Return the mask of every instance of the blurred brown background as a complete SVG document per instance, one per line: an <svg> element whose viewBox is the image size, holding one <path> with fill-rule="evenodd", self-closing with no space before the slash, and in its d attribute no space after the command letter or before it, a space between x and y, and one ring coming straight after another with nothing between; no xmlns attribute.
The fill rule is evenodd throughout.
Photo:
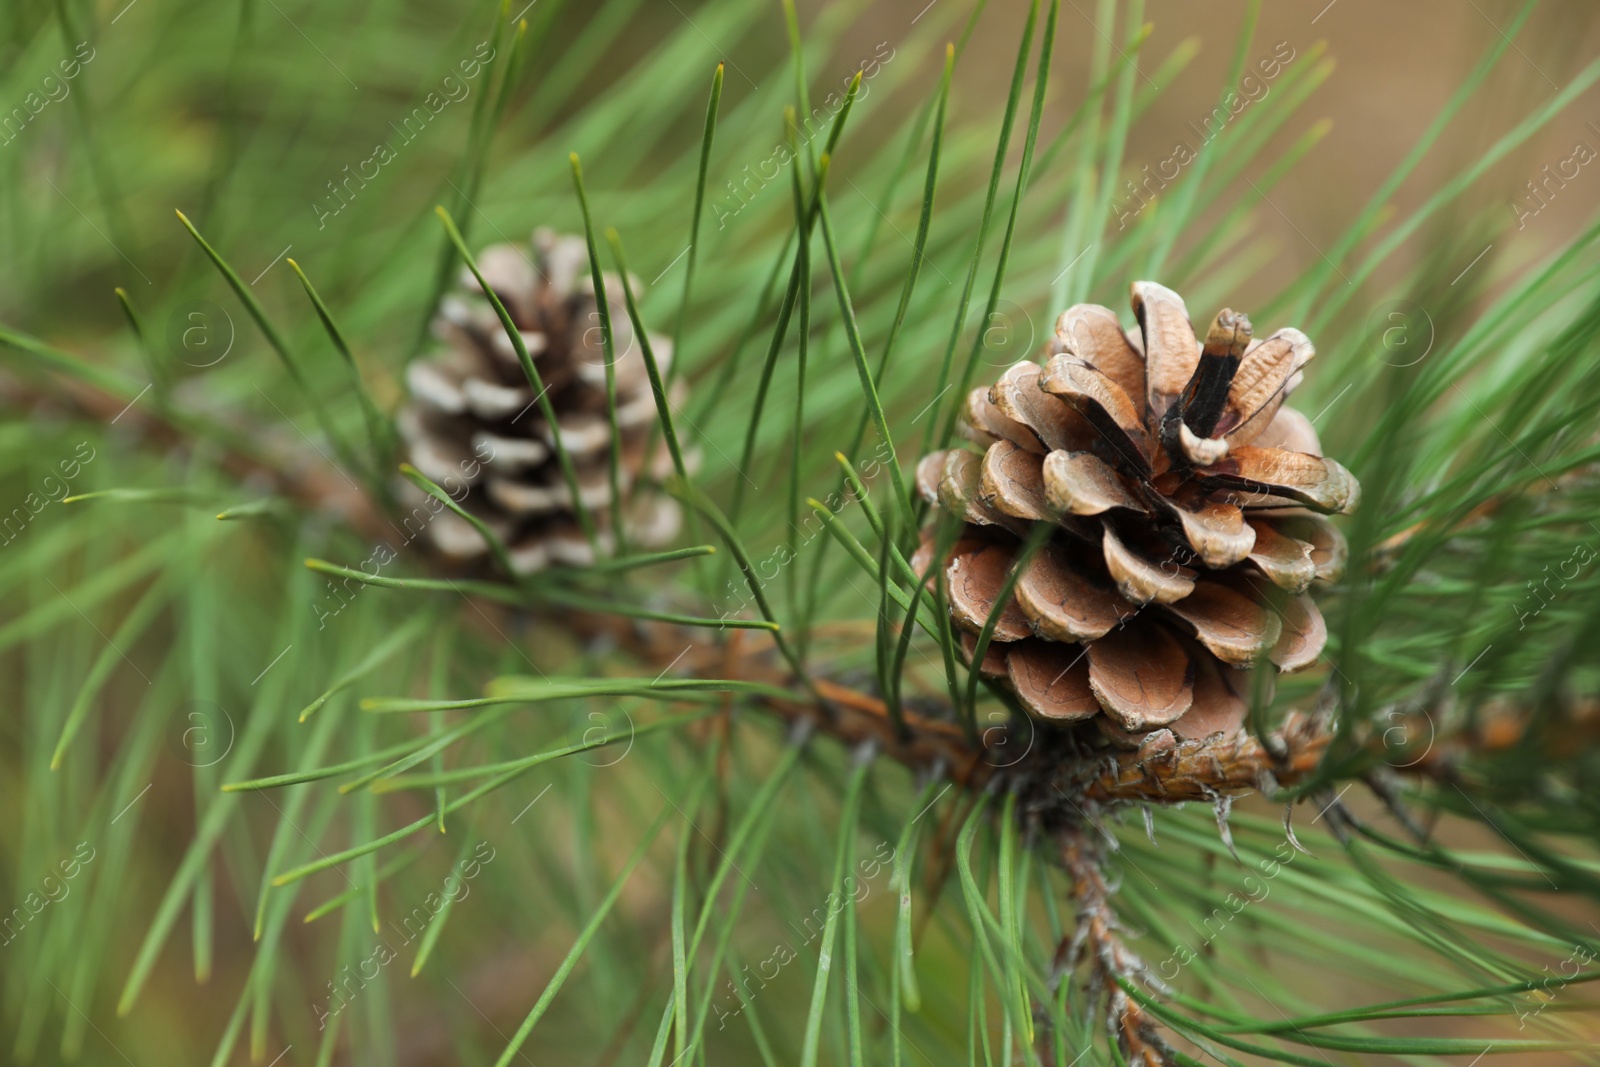
<svg viewBox="0 0 1600 1067"><path fill-rule="evenodd" d="M1246 306L1314 262L1331 245L1410 150L1476 65L1513 24L1523 4L1498 0L1266 0L1247 60L1269 55L1279 42L1287 42L1301 62L1322 42L1337 68L1263 153L1263 168L1318 118L1332 120L1330 134L1268 195L1273 207L1257 211L1257 224L1274 238L1274 257L1238 297ZM1548 0L1538 5L1499 63L1399 190L1394 202L1401 218L1477 159L1506 131L1555 97L1585 65L1600 55L1600 5L1588 0ZM1200 52L1136 124L1129 140L1125 171L1166 159L1187 126L1213 109L1232 67L1234 42L1248 6L1241 0L1147 0L1143 18L1155 28L1140 57L1140 70L1148 75L1187 37L1199 40ZM1572 156L1575 141L1600 152L1600 89L1590 88L1539 132L1501 161L1424 238L1444 227L1515 225L1514 198L1536 207L1524 184ZM1004 97L1027 5L1017 0L991 2L958 71L955 114L969 118L988 113L994 96ZM1519 266L1569 241L1600 204L1600 166L1588 165L1519 232L1499 241L1476 270L1498 259ZM1051 91L1052 114L1059 118L1082 100L1095 36L1095 0L1061 0ZM854 31L864 41L895 40L910 20L931 7L926 0L886 0L874 5ZM1413 264L1407 248L1377 281L1391 280ZM1116 44L1126 39L1127 3L1119 1ZM803 16L821 5L801 3ZM1475 253L1469 250L1459 264L1466 268ZM1053 133L1048 117L1040 141Z"/></svg>

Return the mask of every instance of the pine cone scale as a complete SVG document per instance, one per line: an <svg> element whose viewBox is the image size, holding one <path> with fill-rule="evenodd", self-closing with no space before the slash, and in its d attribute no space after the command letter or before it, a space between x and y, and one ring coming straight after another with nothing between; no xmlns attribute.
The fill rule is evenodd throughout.
<svg viewBox="0 0 1600 1067"><path fill-rule="evenodd" d="M1147 387L1146 398L1149 424L1153 427L1160 425L1170 407L1182 394L1193 376L1199 361L1200 351L1184 301L1172 290L1152 282L1136 282L1132 287L1132 306L1141 331L1145 356Z"/></svg>
<svg viewBox="0 0 1600 1067"><path fill-rule="evenodd" d="M1087 646L1090 686L1102 709L1128 731L1146 731L1164 726L1181 717L1192 706L1194 695L1194 673L1188 654L1172 632L1157 623L1122 628Z"/></svg>
<svg viewBox="0 0 1600 1067"><path fill-rule="evenodd" d="M1074 305L1058 318L1056 332L1059 342L1047 350L1053 355L1059 351L1096 367L1122 389L1129 398L1144 397L1146 392L1146 367L1142 350L1134 344L1112 311L1096 305Z"/></svg>
<svg viewBox="0 0 1600 1067"><path fill-rule="evenodd" d="M972 546L964 553L958 551L951 560L947 570L951 609L956 622L972 633L978 634L987 622L1015 559L1015 554L1011 547L1002 543L990 543ZM1032 631L1027 618L1014 598L1007 601L995 621L992 640L1015 641L1031 636Z"/></svg>
<svg viewBox="0 0 1600 1067"><path fill-rule="evenodd" d="M1174 496L1159 498L1165 511L1178 522L1188 548L1208 567L1215 569L1231 567L1247 558L1254 547L1255 530L1246 523L1243 510L1235 505L1187 491L1190 487L1184 486Z"/></svg>
<svg viewBox="0 0 1600 1067"><path fill-rule="evenodd" d="M1104 527L1102 539L1103 560L1120 593L1132 603L1140 606L1152 602L1171 603L1188 596L1194 589L1195 571L1169 560L1163 565L1155 562L1128 546L1108 522Z"/></svg>
<svg viewBox="0 0 1600 1067"><path fill-rule="evenodd" d="M1282 633L1270 656L1271 661L1282 671L1290 673L1307 668L1317 661L1326 642L1327 632L1325 619L1310 598L1302 594L1288 599L1282 604L1283 622Z"/></svg>
<svg viewBox="0 0 1600 1067"><path fill-rule="evenodd" d="M1074 452L1056 451L1047 456L1041 468L1047 502L1055 511L1084 516L1099 515L1116 507L1142 514L1146 512L1145 506L1116 470L1091 452Z"/></svg>
<svg viewBox="0 0 1600 1067"><path fill-rule="evenodd" d="M1090 641L1102 637L1134 614L1136 609L1112 589L1104 585L1090 572L1075 565L1073 554L1056 543L1043 547L1017 583L1016 600L1036 633L1058 642Z"/></svg>
<svg viewBox="0 0 1600 1067"><path fill-rule="evenodd" d="M1022 449L1008 441L1001 441L986 451L981 464L978 494L985 504L1015 518L1027 520L1046 520L1052 516L1052 510L1047 491L1046 476L1037 456ZM1060 452L1050 452L1051 456L1065 454Z"/></svg>
<svg viewBox="0 0 1600 1067"><path fill-rule="evenodd" d="M1093 719L1102 711L1090 685L1088 661L1081 649L1051 641L1027 640L1008 650L1006 658L1007 675L1019 699L1030 712L1041 718L1063 722L1078 722Z"/></svg>
<svg viewBox="0 0 1600 1067"><path fill-rule="evenodd" d="M1094 443L1096 451L1108 453L1105 457L1113 464L1141 475L1151 472L1151 446L1145 422L1131 398L1108 376L1086 363L1064 355L1053 357L1038 382L1044 391L1064 401L1083 417L1100 435Z"/></svg>
<svg viewBox="0 0 1600 1067"><path fill-rule="evenodd" d="M1043 452L1058 450L1082 450L1092 446L1097 436L1093 428L1072 410L1054 402L1041 390L1045 374L1037 365L1024 361L1010 367L989 391L988 399L1004 417L1028 429L1044 446Z"/></svg>
<svg viewBox="0 0 1600 1067"><path fill-rule="evenodd" d="M1273 399L1284 395L1291 379L1315 354L1308 338L1299 330L1283 328L1264 340L1254 341L1246 349L1229 391L1227 406L1213 431L1212 436L1226 436L1232 446L1249 445L1256 437L1246 433L1256 414L1265 410ZM1271 422L1270 418L1256 427L1257 434Z"/></svg>
<svg viewBox="0 0 1600 1067"><path fill-rule="evenodd" d="M1262 655L1275 647L1282 633L1281 618L1267 606L1249 596L1218 581L1205 580L1197 582L1191 595L1162 608L1186 623L1203 646L1225 664L1235 667L1247 667Z"/></svg>
<svg viewBox="0 0 1600 1067"><path fill-rule="evenodd" d="M1264 519L1246 518L1255 535L1254 543L1248 558L1279 588L1290 594L1297 594L1305 591L1317 577L1317 569L1313 554L1315 550L1313 545L1288 535L1277 525Z"/></svg>
<svg viewBox="0 0 1600 1067"><path fill-rule="evenodd" d="M1299 452L1245 446L1234 450L1218 464L1195 470L1196 478L1222 489L1240 489L1255 493L1288 498L1301 505L1327 513L1350 511L1358 501L1359 485L1349 471L1335 461Z"/></svg>

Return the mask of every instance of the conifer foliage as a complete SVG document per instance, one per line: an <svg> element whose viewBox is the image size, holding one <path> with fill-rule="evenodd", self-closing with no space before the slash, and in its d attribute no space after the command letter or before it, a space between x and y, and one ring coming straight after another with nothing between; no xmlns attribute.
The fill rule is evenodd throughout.
<svg viewBox="0 0 1600 1067"><path fill-rule="evenodd" d="M1127 1064L1593 1062L1600 897L1600 446L1600 223L1537 246L1542 215L1493 191L1539 133L1575 126L1600 62L1544 54L1532 1L1484 16L1483 54L1356 212L1322 220L1304 271L1269 266L1283 183L1316 158L1332 62L1313 11L1293 41L1263 41L1260 0L1190 43L1137 1L861 5L839 2L328 4L63 3L6 10L0 129L0 662L0 1062L264 1064ZM1147 165L1135 134L1198 51L1229 58L1192 150ZM1509 64L1555 73L1525 100Z"/></svg>

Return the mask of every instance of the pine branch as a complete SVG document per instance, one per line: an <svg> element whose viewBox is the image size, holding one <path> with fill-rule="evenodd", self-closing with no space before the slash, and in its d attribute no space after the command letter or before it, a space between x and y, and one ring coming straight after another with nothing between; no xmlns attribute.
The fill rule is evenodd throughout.
<svg viewBox="0 0 1600 1067"><path fill-rule="evenodd" d="M1066 734L1034 735L1027 755L1018 761L1008 754L1021 738L1007 730L972 739L951 707L924 702L922 711L905 710L903 731L883 699L840 680L817 677L815 696L797 691L793 700L761 696L754 703L791 725L804 723L850 748L871 742L879 752L920 774L944 776L960 787L980 792L1001 779L1035 778L1065 789L1073 797L1090 803L1139 802L1173 804L1258 791L1271 795L1312 781L1336 736L1334 708L1292 713L1264 740L1245 733L1183 742L1160 730L1149 736L1139 750L1094 760ZM1442 704L1410 712L1404 721L1382 716L1385 728L1342 756L1352 768L1362 767L1361 758L1389 759L1403 777L1444 780L1475 757L1511 749L1537 724L1545 743L1558 743L1537 709L1502 703L1446 734L1438 726L1451 709ZM315 455L260 446L264 434L233 436L219 463L238 480L266 480L280 495L307 511L337 514L362 535L382 540L396 531L375 503ZM704 634L673 629L653 629L644 636L623 618L599 614L580 624L585 630L612 630L645 662L663 666L676 661L686 641L700 653L677 664L705 677L739 677L793 689L806 680L769 665L771 645L754 641L739 647L704 640ZM6 402L22 409L69 401L85 419L105 421L126 407L119 396L83 382L37 386L12 381ZM160 450L188 441L193 429L157 414L131 409L120 420ZM1600 738L1600 701L1583 701L1566 710L1559 744L1571 746L1575 737ZM1432 738L1426 751L1413 760L1397 761L1385 738L1398 731L1402 736Z"/></svg>
<svg viewBox="0 0 1600 1067"><path fill-rule="evenodd" d="M1136 981L1166 991L1141 958L1124 943L1104 871L1103 848L1095 846L1089 832L1081 826L1061 834L1060 857L1070 879L1070 896L1076 910L1077 923L1073 936L1058 949L1056 963L1058 979L1063 979L1075 969L1079 955L1086 955L1089 962L1089 995L1104 1002L1106 1030L1121 1052L1125 1062L1140 1067L1169 1067L1177 1062L1172 1049L1158 1031L1155 1022L1123 987Z"/></svg>
<svg viewBox="0 0 1600 1067"><path fill-rule="evenodd" d="M190 445L197 440L209 440L218 445L218 467L240 484L259 484L306 512L336 515L353 530L368 538L383 539L395 535L395 529L367 489L340 471L326 456L311 448L288 447L262 431L241 432L210 420L165 408L152 412L93 382L61 378L34 382L0 375L0 398L7 409L25 411L67 408L70 416L93 424L115 423L151 452L164 453Z"/></svg>

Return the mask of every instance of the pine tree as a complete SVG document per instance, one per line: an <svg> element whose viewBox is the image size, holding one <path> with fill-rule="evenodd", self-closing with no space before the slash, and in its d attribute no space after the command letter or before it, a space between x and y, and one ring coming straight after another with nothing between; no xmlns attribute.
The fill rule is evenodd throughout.
<svg viewBox="0 0 1600 1067"><path fill-rule="evenodd" d="M1600 886L1600 600L1597 596L1600 226L1531 264L1504 253L1531 206L1490 201L1482 180L1600 79L1600 61L1581 66L1424 196L1397 193L1458 131L1462 109L1528 47L1525 3L1362 211L1258 307L1238 302L1277 184L1327 132L1301 113L1333 67L1320 48L1264 45L1252 2L1192 146L1148 167L1128 153L1130 129L1195 54L1145 24L1143 4L930 5L881 46L859 47L854 6L715 0L681 12L629 0L431 13L386 2L306 9L61 5L6 14L16 65L4 84L29 118L7 126L0 300L5 510L0 517L0 690L10 697L0 782L12 818L0 838L0 1047L7 1062L1072 1064L1593 1062ZM975 89L975 31L1016 34L1008 94L989 109ZM1051 58L1092 23L1088 82L1065 84Z"/></svg>

